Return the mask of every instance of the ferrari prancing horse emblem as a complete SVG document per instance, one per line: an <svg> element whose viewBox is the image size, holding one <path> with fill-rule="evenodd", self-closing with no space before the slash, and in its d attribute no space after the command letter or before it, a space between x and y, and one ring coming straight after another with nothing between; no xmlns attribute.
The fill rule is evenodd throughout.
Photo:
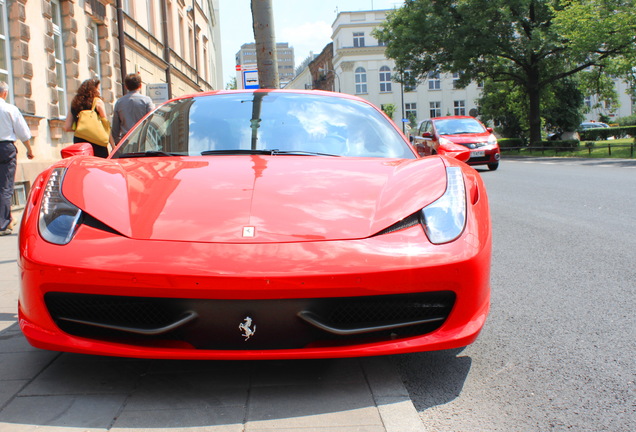
<svg viewBox="0 0 636 432"><path fill-rule="evenodd" d="M252 318L248 316L248 317L245 318L243 323L239 324L238 328L243 331L242 335L245 339L246 342L251 336L255 334L256 328L255 324L252 329Z"/></svg>

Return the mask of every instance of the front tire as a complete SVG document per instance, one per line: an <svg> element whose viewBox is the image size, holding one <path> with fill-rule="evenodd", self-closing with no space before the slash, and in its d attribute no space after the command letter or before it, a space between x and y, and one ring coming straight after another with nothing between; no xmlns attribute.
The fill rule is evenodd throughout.
<svg viewBox="0 0 636 432"><path fill-rule="evenodd" d="M492 163L488 164L488 166L489 170L494 171L495 169L496 171L499 166L499 162L495 162L497 163Z"/></svg>

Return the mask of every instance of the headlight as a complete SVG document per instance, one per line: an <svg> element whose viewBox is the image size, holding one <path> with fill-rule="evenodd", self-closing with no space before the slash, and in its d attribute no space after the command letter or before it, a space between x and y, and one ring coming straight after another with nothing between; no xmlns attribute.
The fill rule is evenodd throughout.
<svg viewBox="0 0 636 432"><path fill-rule="evenodd" d="M466 220L466 203L465 188L462 171L459 167L446 167L447 181L447 187L443 196L422 210L423 220L425 231L430 241L435 244L441 244L450 242L456 239L463 231Z"/></svg>
<svg viewBox="0 0 636 432"><path fill-rule="evenodd" d="M39 228L41 236L47 241L56 244L63 245L69 243L72 237L75 232L78 221L81 215L81 210L69 202L62 194L61 189L65 170L62 168L57 168L52 171L44 190L39 216Z"/></svg>
<svg viewBox="0 0 636 432"><path fill-rule="evenodd" d="M453 145L454 143L454 142L446 138L442 137L440 137L439 142L440 145Z"/></svg>
<svg viewBox="0 0 636 432"><path fill-rule="evenodd" d="M496 135L491 134L488 139L488 145L494 146L497 145L497 140L495 136Z"/></svg>

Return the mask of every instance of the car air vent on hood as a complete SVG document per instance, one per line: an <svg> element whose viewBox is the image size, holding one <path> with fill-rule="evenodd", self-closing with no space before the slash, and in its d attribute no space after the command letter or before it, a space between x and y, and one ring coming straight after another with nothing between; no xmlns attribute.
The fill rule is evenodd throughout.
<svg viewBox="0 0 636 432"><path fill-rule="evenodd" d="M87 213L83 212L82 215L81 224L100 230L108 232L114 234L118 235L122 235L122 234L100 221Z"/></svg>
<svg viewBox="0 0 636 432"><path fill-rule="evenodd" d="M415 225L420 224L420 211L405 218L393 225L375 234L375 236L383 235L404 229L408 228Z"/></svg>

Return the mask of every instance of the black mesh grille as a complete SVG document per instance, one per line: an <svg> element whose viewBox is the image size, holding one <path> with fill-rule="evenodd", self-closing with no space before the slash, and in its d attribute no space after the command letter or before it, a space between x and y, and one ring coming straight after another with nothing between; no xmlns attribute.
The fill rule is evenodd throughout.
<svg viewBox="0 0 636 432"><path fill-rule="evenodd" d="M429 333L440 327L451 311L455 300L454 292L442 292L356 297L315 299L239 300L175 299L93 295L68 293L47 293L44 298L50 314L60 328L67 333L88 338L149 346L178 342L185 347L204 349L285 349L312 346L333 346L387 340ZM358 334L344 335L334 334L312 325L298 316L308 312L326 326L349 329L390 326L390 330L379 330ZM158 334L149 335L126 331L125 328L148 329L162 328L176 322L188 313L195 313L197 318L177 328ZM239 326L249 316L256 330L255 334L246 342ZM433 319L431 323L409 324Z"/></svg>
<svg viewBox="0 0 636 432"><path fill-rule="evenodd" d="M65 318L82 321L88 321L125 326L137 326L143 328L167 325L173 319L175 314L170 312L169 306L165 300L159 299L146 299L140 298L74 294L61 294L57 295L47 294L46 299L47 306L53 318Z"/></svg>
<svg viewBox="0 0 636 432"><path fill-rule="evenodd" d="M353 301L348 299L341 304L336 305L328 310L326 318L333 324L357 325L392 322L421 320L435 317L444 316L448 311L449 301L432 302L424 303L407 299L383 299L380 301L369 299Z"/></svg>

